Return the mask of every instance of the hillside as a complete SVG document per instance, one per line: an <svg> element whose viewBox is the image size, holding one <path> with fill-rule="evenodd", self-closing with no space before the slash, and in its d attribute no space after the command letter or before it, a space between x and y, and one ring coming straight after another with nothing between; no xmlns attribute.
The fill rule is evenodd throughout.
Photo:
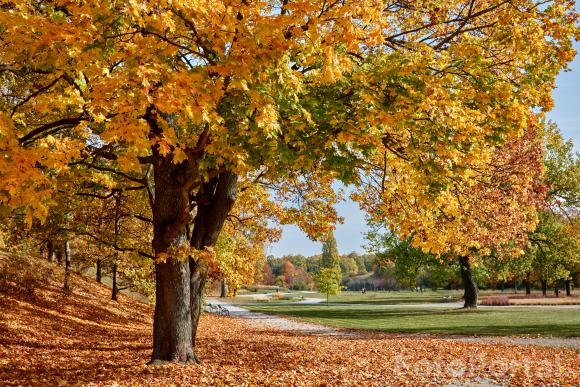
<svg viewBox="0 0 580 387"><path fill-rule="evenodd" d="M0 385L148 385L215 385L244 384L261 385L282 384L305 385L319 384L340 385L444 384L484 379L512 385L555 385L580 383L576 350L533 346L470 343L422 336L375 334L320 336L305 332L282 331L253 324L241 319L205 315L202 319L199 336L198 353L204 361L202 365L181 366L177 365L148 366L151 342L151 306L123 296L116 302L109 300L109 289L86 277L72 274L73 292L66 296L62 290L62 269L43 261L0 253ZM37 284L32 294L22 285L35 280Z"/></svg>
<svg viewBox="0 0 580 387"><path fill-rule="evenodd" d="M0 267L16 267L13 261L9 266L6 262L17 260L22 272L15 277L14 270L9 270L9 279L4 276L0 296L0 378L2 383L17 384L62 384L75 381L113 381L118 369L135 364L143 365L147 360L150 343L151 319L152 307L122 295L118 302L110 300L110 288L82 275L72 274L72 294L66 296L62 290L63 270L43 260L20 257L0 252ZM36 281L33 296L21 284Z"/></svg>

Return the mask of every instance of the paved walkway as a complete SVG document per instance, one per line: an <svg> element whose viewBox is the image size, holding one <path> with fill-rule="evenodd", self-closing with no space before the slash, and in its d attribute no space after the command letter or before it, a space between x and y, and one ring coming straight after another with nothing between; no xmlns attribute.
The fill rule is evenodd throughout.
<svg viewBox="0 0 580 387"><path fill-rule="evenodd" d="M210 303L220 305L228 309L230 316L241 318L248 319L251 325L258 327L263 327L280 330L300 332L307 334L317 335L351 337L363 337L367 334L363 331L347 330L342 330L326 326L292 320L287 318L251 311L242 307L230 304L220 299L209 299ZM384 334L392 337L421 338L433 338L452 341L483 343L492 343L520 345L531 345L555 347L568 347L580 350L580 338L545 338L541 337L537 338L499 336L472 336L450 335L414 334L397 333L399 334ZM455 303L443 303L447 307L453 307ZM430 306L440 304L425 304ZM458 307L463 306L459 302Z"/></svg>
<svg viewBox="0 0 580 387"><path fill-rule="evenodd" d="M247 309L224 302L224 301L212 299L210 304L215 304L227 308L231 317L236 317L250 320L250 323L255 326L288 331L296 331L314 335L347 336L356 336L360 333L343 331L333 328L315 324L300 322L281 317L251 311Z"/></svg>

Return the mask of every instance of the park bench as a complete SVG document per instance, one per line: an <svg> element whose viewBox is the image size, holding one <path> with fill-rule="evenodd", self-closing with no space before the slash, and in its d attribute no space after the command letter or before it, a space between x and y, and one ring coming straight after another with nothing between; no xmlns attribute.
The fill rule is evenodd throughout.
<svg viewBox="0 0 580 387"><path fill-rule="evenodd" d="M210 313L214 313L223 316L229 316L230 314L228 309L220 305L208 304L206 306L206 310Z"/></svg>

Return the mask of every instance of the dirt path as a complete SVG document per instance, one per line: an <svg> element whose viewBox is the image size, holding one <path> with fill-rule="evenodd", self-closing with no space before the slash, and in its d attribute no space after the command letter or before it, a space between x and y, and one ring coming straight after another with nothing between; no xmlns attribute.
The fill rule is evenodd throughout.
<svg viewBox="0 0 580 387"><path fill-rule="evenodd" d="M363 331L344 330L316 324L296 321L291 319L251 311L241 307L233 305L218 299L211 299L209 303L218 304L228 309L230 316L249 320L250 324L259 327L266 327L279 330L288 331L302 332L306 334L317 335L347 337L363 337L368 334ZM475 336L453 335L440 335L405 333L391 334L385 333L385 336L392 337L417 338L434 338L452 341L496 344L528 345L554 347L559 347L572 348L580 350L580 338L554 338L540 337L536 338L501 336Z"/></svg>

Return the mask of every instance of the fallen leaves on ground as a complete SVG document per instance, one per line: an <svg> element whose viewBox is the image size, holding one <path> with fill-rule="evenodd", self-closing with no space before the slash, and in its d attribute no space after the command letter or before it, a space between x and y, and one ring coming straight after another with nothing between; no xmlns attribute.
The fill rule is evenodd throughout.
<svg viewBox="0 0 580 387"><path fill-rule="evenodd" d="M438 339L371 334L354 337L320 336L259 328L241 319L206 315L202 318L199 336L198 353L203 360L203 365L178 365L146 366L150 355L152 310L150 306L121 295L120 302L110 301L108 288L80 275L74 275L73 295L65 296L57 282L36 291L34 297L0 292L0 384L15 385L164 385L266 385L281 384L304 385L422 385L461 384L465 382L497 383L515 385L580 385L580 367L578 351L571 349L509 345L465 343Z"/></svg>

